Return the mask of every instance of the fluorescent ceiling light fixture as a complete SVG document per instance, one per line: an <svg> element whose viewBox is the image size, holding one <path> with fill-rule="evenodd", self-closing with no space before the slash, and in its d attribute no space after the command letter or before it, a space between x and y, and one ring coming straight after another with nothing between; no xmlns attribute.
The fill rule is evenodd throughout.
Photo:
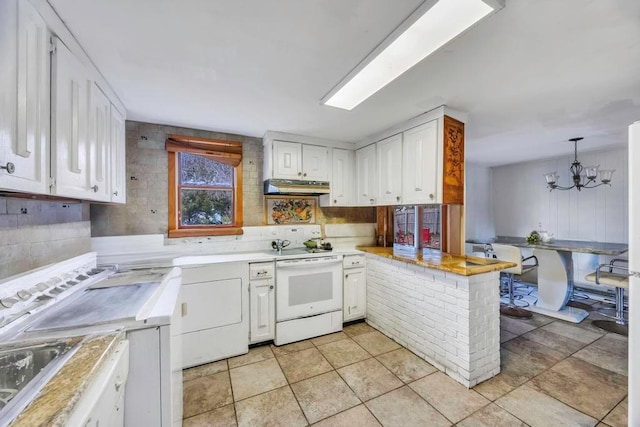
<svg viewBox="0 0 640 427"><path fill-rule="evenodd" d="M372 52L321 101L326 105L351 110L376 92L486 16L503 7L502 1L482 0L440 0L435 3L427 1L419 8Z"/></svg>

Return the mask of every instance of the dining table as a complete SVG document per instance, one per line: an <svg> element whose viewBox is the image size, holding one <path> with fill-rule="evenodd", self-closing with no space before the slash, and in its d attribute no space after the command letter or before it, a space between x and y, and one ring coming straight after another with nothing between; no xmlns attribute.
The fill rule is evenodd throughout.
<svg viewBox="0 0 640 427"><path fill-rule="evenodd" d="M493 239L481 240L468 240L467 243L476 244L496 243L531 249L538 260L538 297L536 302L525 308L528 310L575 323L580 322L590 314L584 309L567 305L573 292L574 284L574 272L573 253L585 253L597 255L619 256L628 251L628 244L577 240L554 240L546 242L528 243L525 237L499 236Z"/></svg>

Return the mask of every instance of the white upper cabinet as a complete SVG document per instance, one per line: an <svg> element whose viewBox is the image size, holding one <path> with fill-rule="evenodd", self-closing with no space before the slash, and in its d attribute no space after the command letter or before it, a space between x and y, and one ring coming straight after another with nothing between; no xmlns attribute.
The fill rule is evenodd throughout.
<svg viewBox="0 0 640 427"><path fill-rule="evenodd" d="M320 146L310 145L293 142L277 141L273 141L272 145L273 167L272 175L268 176L270 178L315 181L328 181L328 148ZM270 158L271 153L265 153L265 160ZM270 146L265 146L265 150L269 150Z"/></svg>
<svg viewBox="0 0 640 427"><path fill-rule="evenodd" d="M0 4L0 136L0 189L31 194L50 194L63 197L109 202L124 202L124 115L119 113L116 121L119 133L113 134L112 108L117 104L120 111L125 111L120 102L68 30L55 14L48 2L32 2L28 0L2 0ZM119 152L113 154L111 147L116 139L120 141ZM112 197L112 187L117 179L119 197Z"/></svg>
<svg viewBox="0 0 640 427"><path fill-rule="evenodd" d="M403 157L402 164L402 204L435 203L438 197L437 184L438 158L442 154L438 152L438 131L437 120L435 120L404 132L402 146Z"/></svg>
<svg viewBox="0 0 640 427"><path fill-rule="evenodd" d="M54 181L52 188L52 194L83 199L92 199L94 191L90 189L90 178L88 157L89 99L88 93L92 84L83 65L58 38L54 39L55 51L52 57L52 139L51 153L52 177Z"/></svg>
<svg viewBox="0 0 640 427"><path fill-rule="evenodd" d="M355 187L355 152L352 150L333 148L331 152L330 190L330 194L320 196L320 206L351 206L354 204L353 195Z"/></svg>
<svg viewBox="0 0 640 427"><path fill-rule="evenodd" d="M273 151L274 163L273 178L286 179L302 179L302 145L298 143L279 141L273 141Z"/></svg>
<svg viewBox="0 0 640 427"><path fill-rule="evenodd" d="M0 71L0 188L15 191L48 194L47 153L49 134L49 58L47 24L27 0L7 0L0 2L0 57L2 64Z"/></svg>
<svg viewBox="0 0 640 427"><path fill-rule="evenodd" d="M111 104L109 100L95 83L91 83L90 102L89 133L89 178L90 190L93 192L92 199L100 201L111 201L110 159L111 151Z"/></svg>
<svg viewBox="0 0 640 427"><path fill-rule="evenodd" d="M358 206L376 205L377 182L376 157L376 145L372 144L356 151L356 202Z"/></svg>
<svg viewBox="0 0 640 427"><path fill-rule="evenodd" d="M460 117L464 115L442 106L404 123L382 132L379 137L386 137L357 151L357 201L359 205L438 204L464 205L464 123L446 113L450 112ZM371 185L376 182L376 196L370 196ZM377 167L373 169L370 164L372 156ZM377 151L377 161L374 159Z"/></svg>
<svg viewBox="0 0 640 427"><path fill-rule="evenodd" d="M328 181L328 155L329 151L327 147L302 144L302 163L303 169L302 180L321 181Z"/></svg>
<svg viewBox="0 0 640 427"><path fill-rule="evenodd" d="M126 149L125 126L125 120L122 114L112 105L110 110L111 114L111 145L110 154L111 196L111 201L117 203L126 203L126 158L125 153Z"/></svg>
<svg viewBox="0 0 640 427"><path fill-rule="evenodd" d="M376 144L377 156L378 182L378 190L377 205L393 205L402 203L402 143L402 135L398 134L380 141Z"/></svg>

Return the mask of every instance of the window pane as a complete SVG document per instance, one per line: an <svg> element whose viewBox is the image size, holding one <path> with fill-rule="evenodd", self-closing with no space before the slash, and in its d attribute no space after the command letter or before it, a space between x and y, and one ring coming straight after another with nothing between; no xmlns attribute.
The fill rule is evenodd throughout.
<svg viewBox="0 0 640 427"><path fill-rule="evenodd" d="M234 170L233 166L227 165L216 161L206 157L194 154L184 153L180 153L181 181L181 185L197 185L220 186L233 186Z"/></svg>
<svg viewBox="0 0 640 427"><path fill-rule="evenodd" d="M227 225L232 224L232 220L233 192L229 190L205 190L181 189L181 225Z"/></svg>

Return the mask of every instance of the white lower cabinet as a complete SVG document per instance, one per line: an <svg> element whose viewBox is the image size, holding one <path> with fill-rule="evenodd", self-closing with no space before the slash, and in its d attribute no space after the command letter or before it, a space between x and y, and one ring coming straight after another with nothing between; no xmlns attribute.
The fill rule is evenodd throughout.
<svg viewBox="0 0 640 427"><path fill-rule="evenodd" d="M343 264L344 268L343 303L343 319L345 322L366 317L366 273L365 269L364 256L360 255L344 256Z"/></svg>
<svg viewBox="0 0 640 427"><path fill-rule="evenodd" d="M70 426L111 426L116 427L124 425L124 412L125 384L127 380L129 368L129 341L122 340L101 368L87 389L82 395L66 423Z"/></svg>
<svg viewBox="0 0 640 427"><path fill-rule="evenodd" d="M275 299L274 278L265 280L251 281L250 288L250 344L271 340L275 338Z"/></svg>

